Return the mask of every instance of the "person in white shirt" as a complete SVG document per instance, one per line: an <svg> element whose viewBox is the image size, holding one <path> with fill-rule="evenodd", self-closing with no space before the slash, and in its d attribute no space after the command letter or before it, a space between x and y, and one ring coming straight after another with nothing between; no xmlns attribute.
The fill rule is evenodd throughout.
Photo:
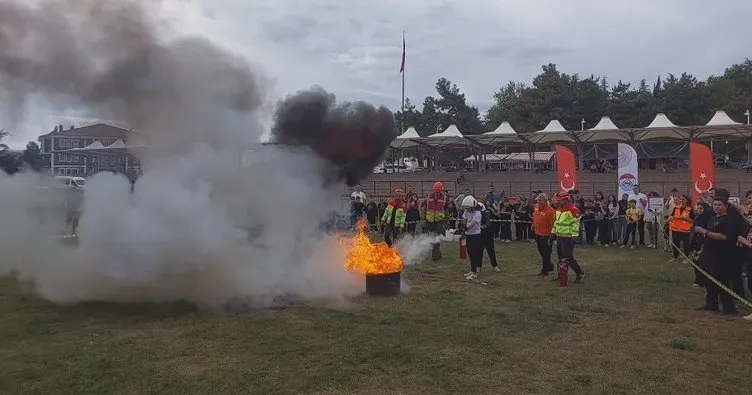
<svg viewBox="0 0 752 395"><path fill-rule="evenodd" d="M482 263L484 247L481 232L481 228L482 216L481 207L473 196L466 196L461 203L461 208L464 209L463 216L464 228L464 232L466 239L466 246L468 255L470 262L470 272L466 273L464 277L468 280L476 280Z"/></svg>
<svg viewBox="0 0 752 395"><path fill-rule="evenodd" d="M633 187L633 193L628 198L629 201L634 200L636 201L636 206L640 211L641 213L645 213L647 208L648 200L647 196L643 193L640 192L639 185L635 184ZM644 214L639 220L637 225L637 229L639 237L639 242L641 246L645 246L645 227Z"/></svg>
<svg viewBox="0 0 752 395"><path fill-rule="evenodd" d="M366 196L362 189L361 185L355 185L354 190L351 194L351 199L354 200L359 197L361 202L366 203Z"/></svg>

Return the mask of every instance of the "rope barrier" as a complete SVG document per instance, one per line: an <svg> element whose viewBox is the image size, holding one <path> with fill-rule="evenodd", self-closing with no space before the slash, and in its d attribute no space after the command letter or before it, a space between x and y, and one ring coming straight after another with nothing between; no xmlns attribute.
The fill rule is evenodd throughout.
<svg viewBox="0 0 752 395"><path fill-rule="evenodd" d="M696 269L720 289L726 292L735 299L747 307L752 309L752 303L742 296L739 295L722 283L701 267L691 258L686 255L678 246L674 244L670 237L667 237L668 233L665 232L663 227L661 227L665 238L666 236L671 247L676 249L681 257L695 269Z"/></svg>

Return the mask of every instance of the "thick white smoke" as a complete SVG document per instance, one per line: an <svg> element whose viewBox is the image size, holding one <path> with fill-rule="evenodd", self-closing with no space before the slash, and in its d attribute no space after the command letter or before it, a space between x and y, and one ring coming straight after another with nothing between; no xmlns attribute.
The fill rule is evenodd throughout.
<svg viewBox="0 0 752 395"><path fill-rule="evenodd" d="M146 170L131 192L130 182L121 175L97 174L87 183L77 245L67 245L57 240L65 219L55 192L42 177L34 175L0 176L0 275L14 273L21 279L31 281L42 296L57 303L73 303L86 300L131 301L164 301L185 300L213 309L236 303L267 307L282 298L337 300L363 290L362 279L343 270L344 254L332 237L322 235L318 225L331 210L340 208L341 184L328 175L338 172L333 165L307 148L256 147L250 168L240 167L241 153L256 144L264 131L258 121L266 102L263 78L251 72L247 63L200 38L181 38L167 43L160 39L148 15L159 13L142 1L49 0L40 9L27 2L0 0L0 99L21 107L29 94L40 93L63 100L70 100L133 125L148 148L140 155Z"/></svg>

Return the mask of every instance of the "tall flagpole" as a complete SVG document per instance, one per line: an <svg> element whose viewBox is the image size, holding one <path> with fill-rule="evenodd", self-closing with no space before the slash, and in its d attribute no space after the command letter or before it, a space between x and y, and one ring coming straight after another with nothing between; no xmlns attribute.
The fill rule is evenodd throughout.
<svg viewBox="0 0 752 395"><path fill-rule="evenodd" d="M405 133L404 132L404 121L405 99L405 63L406 51L405 36L405 32L403 29L403 46L401 68L400 67L401 77L401 84L402 82L401 89L401 110L403 117L401 128L401 132Z"/></svg>

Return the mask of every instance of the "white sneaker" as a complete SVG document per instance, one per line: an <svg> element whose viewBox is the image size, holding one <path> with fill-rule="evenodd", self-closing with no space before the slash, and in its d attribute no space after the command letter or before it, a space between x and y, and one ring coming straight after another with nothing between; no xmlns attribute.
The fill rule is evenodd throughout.
<svg viewBox="0 0 752 395"><path fill-rule="evenodd" d="M748 315L743 317L745 320L752 321L752 314L750 314Z"/></svg>
<svg viewBox="0 0 752 395"><path fill-rule="evenodd" d="M633 245L628 248L633 249L636 247Z"/></svg>
<svg viewBox="0 0 752 395"><path fill-rule="evenodd" d="M476 273L470 272L466 278L468 280L476 280L478 278L478 274Z"/></svg>
<svg viewBox="0 0 752 395"><path fill-rule="evenodd" d="M496 266L495 268L494 266L494 271L497 272L501 272L501 271L500 267Z"/></svg>
<svg viewBox="0 0 752 395"><path fill-rule="evenodd" d="M652 248L656 247L652 244L651 244L646 247L648 248Z"/></svg>
<svg viewBox="0 0 752 395"><path fill-rule="evenodd" d="M607 244L603 244L604 247L608 247L611 245Z"/></svg>
<svg viewBox="0 0 752 395"><path fill-rule="evenodd" d="M621 245L620 248L623 248L621 249L626 248L626 245L625 244L623 245Z"/></svg>
<svg viewBox="0 0 752 395"><path fill-rule="evenodd" d="M462 276L466 279L469 279L472 275L476 275L474 274L476 273L470 272L466 273Z"/></svg>

